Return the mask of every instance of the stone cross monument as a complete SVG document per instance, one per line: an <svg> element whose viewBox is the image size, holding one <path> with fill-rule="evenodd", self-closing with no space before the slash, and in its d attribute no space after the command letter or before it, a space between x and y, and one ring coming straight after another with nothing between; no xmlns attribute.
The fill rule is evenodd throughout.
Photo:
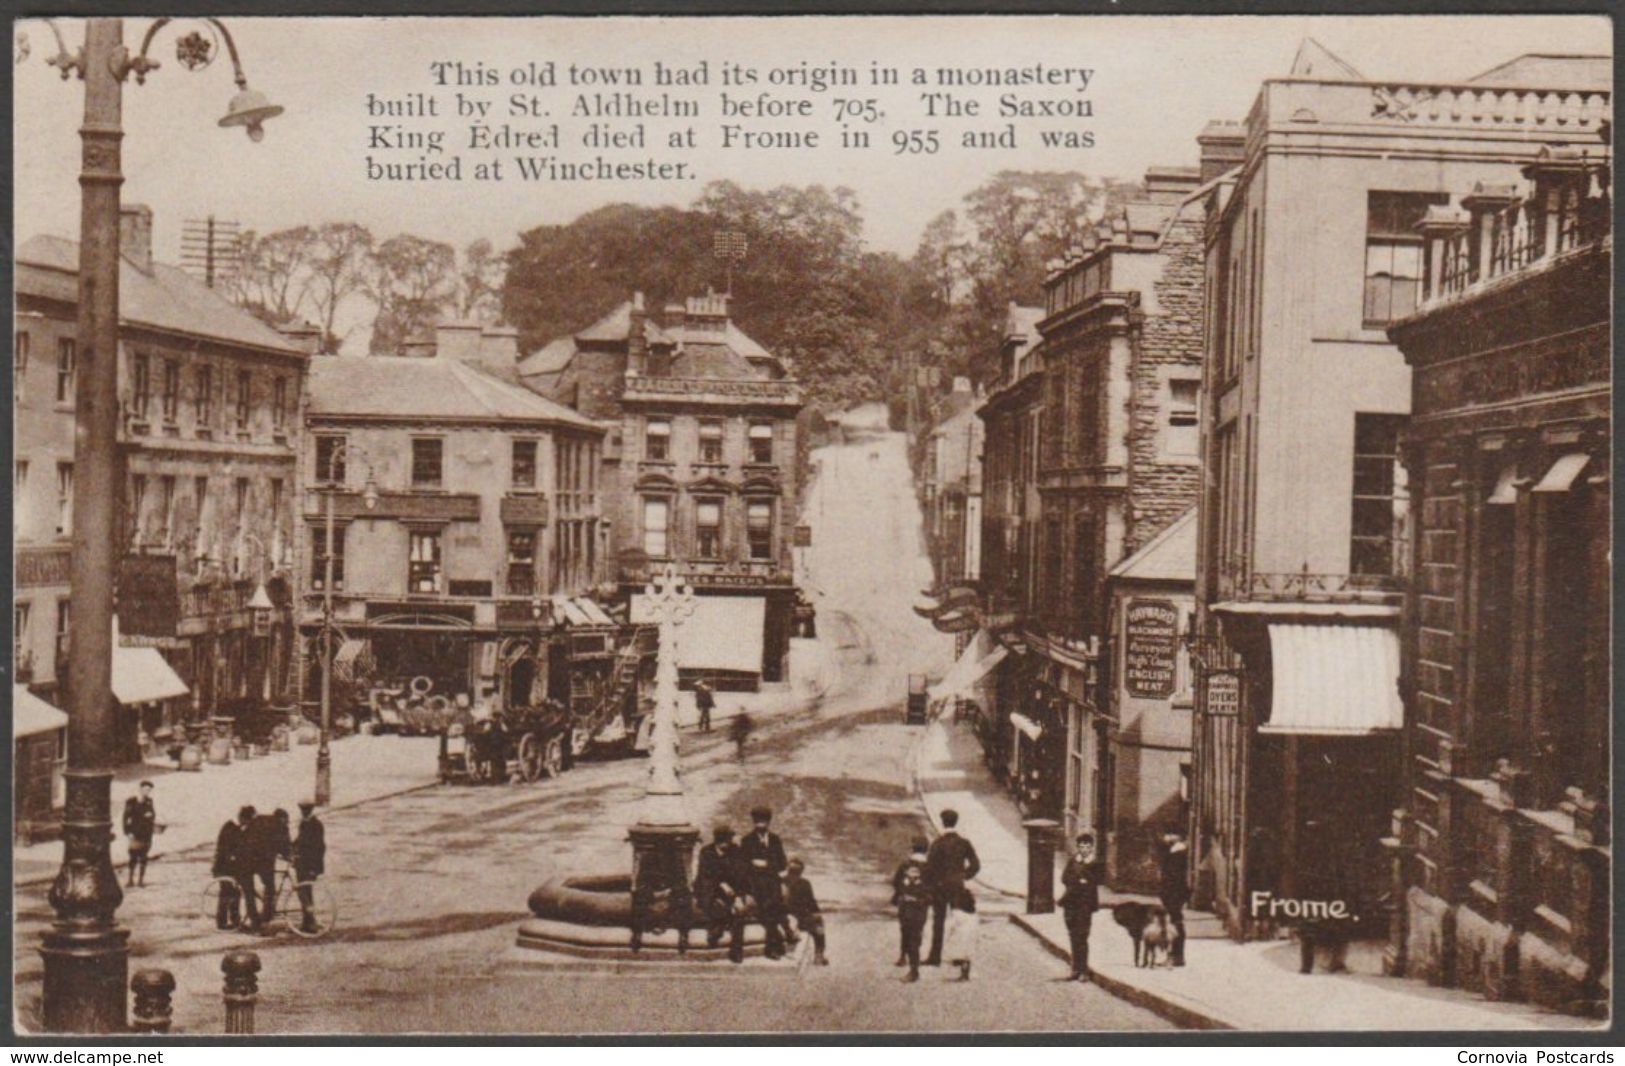
<svg viewBox="0 0 1625 1066"><path fill-rule="evenodd" d="M680 581L674 566L668 563L646 588L645 598L659 634L654 719L652 731L649 773L636 824L628 830L634 852L632 878L632 947L639 949L645 929L678 928L681 947L686 948L688 926L693 916L690 880L693 852L700 833L689 821L678 762L678 629L695 610L695 596L692 587Z"/></svg>

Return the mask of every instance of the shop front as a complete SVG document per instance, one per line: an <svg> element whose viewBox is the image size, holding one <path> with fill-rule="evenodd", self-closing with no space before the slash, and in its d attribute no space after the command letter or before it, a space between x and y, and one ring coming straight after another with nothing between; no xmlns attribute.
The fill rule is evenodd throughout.
<svg viewBox="0 0 1625 1066"><path fill-rule="evenodd" d="M66 763L68 715L30 691L26 686L14 684L12 707L14 746L13 766L15 786L14 838L26 844L53 835L60 831L60 814L64 797L63 773Z"/></svg>
<svg viewBox="0 0 1625 1066"><path fill-rule="evenodd" d="M1281 604L1219 604L1239 665L1198 675L1197 752L1207 765L1197 782L1197 860L1209 874L1198 887L1198 905L1210 899L1237 939L1269 934L1269 914L1256 912L1259 894L1276 899L1340 901L1356 919L1352 936L1384 936L1389 873L1381 844L1399 797L1400 736L1404 715L1398 687L1399 641L1392 625L1393 608L1378 606L1303 605L1295 611Z"/></svg>

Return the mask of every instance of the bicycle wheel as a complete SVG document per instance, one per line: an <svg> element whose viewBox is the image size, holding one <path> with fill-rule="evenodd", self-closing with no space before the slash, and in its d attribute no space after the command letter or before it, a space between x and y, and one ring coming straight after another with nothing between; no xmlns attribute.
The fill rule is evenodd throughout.
<svg viewBox="0 0 1625 1066"><path fill-rule="evenodd" d="M326 935L336 923L337 911L333 896L324 883L319 881L296 883L291 876L285 876L281 882L278 895L277 910L289 930L304 938L316 938ZM312 898L308 925L305 919L305 912L298 893L299 887L308 887Z"/></svg>
<svg viewBox="0 0 1625 1066"><path fill-rule="evenodd" d="M211 880L202 892L201 915L207 922L215 923L219 929L236 929L243 923L243 904L239 887L233 879L221 877ZM222 896L228 902L223 916L221 910Z"/></svg>

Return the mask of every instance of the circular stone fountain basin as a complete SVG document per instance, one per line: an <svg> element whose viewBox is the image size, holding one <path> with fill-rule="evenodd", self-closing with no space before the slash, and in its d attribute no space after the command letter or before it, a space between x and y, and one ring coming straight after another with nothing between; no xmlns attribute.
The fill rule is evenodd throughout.
<svg viewBox="0 0 1625 1066"><path fill-rule="evenodd" d="M528 905L534 917L520 924L517 946L585 958L641 960L721 960L727 957L728 934L716 947L706 947L706 927L699 923L690 929L687 953L679 953L679 932L668 927L657 933L646 930L639 953L631 951L631 879L629 874L564 875L546 880L529 896ZM765 935L760 924L747 925L744 952L747 957L761 955L765 950ZM663 908L656 906L656 925L664 925Z"/></svg>

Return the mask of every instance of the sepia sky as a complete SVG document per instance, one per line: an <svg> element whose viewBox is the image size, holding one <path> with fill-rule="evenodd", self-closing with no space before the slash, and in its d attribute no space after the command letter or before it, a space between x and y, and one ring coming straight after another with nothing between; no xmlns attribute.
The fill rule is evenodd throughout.
<svg viewBox="0 0 1625 1066"><path fill-rule="evenodd" d="M154 207L158 257L176 260L181 220L213 214L261 231L337 219L360 220L381 237L404 231L461 244L480 236L508 248L519 231L544 223L562 223L609 201L687 205L704 182L625 185L500 183L382 186L363 181L367 93L397 94L430 89L429 63L478 60L503 69L530 61L681 64L735 60L757 64L836 61L866 68L873 57L896 66L1001 66L1032 62L1093 68L1096 149L1073 152L948 152L926 163L882 149L858 154L696 151L703 179L727 177L747 187L817 183L850 185L863 205L871 246L911 253L926 222L998 169L1077 169L1101 176L1135 178L1149 165L1195 165L1195 136L1209 118L1243 119L1264 78L1286 74L1301 38L1310 35L1371 78L1458 81L1524 52L1604 54L1611 48L1609 23L1598 17L999 17L948 18L229 19L252 86L287 107L259 143L215 126L234 90L227 62L190 74L175 62L174 40L196 24L180 22L160 34L153 53L164 63L141 88L129 81L124 94L124 200ZM15 69L15 200L17 236L77 232L80 89L43 62L55 49L44 23L24 22L32 54ZM127 19L125 43L136 46L149 20ZM876 141L899 127L931 125L894 114ZM75 47L83 31L71 18L60 23ZM894 100L915 102L906 86Z"/></svg>

